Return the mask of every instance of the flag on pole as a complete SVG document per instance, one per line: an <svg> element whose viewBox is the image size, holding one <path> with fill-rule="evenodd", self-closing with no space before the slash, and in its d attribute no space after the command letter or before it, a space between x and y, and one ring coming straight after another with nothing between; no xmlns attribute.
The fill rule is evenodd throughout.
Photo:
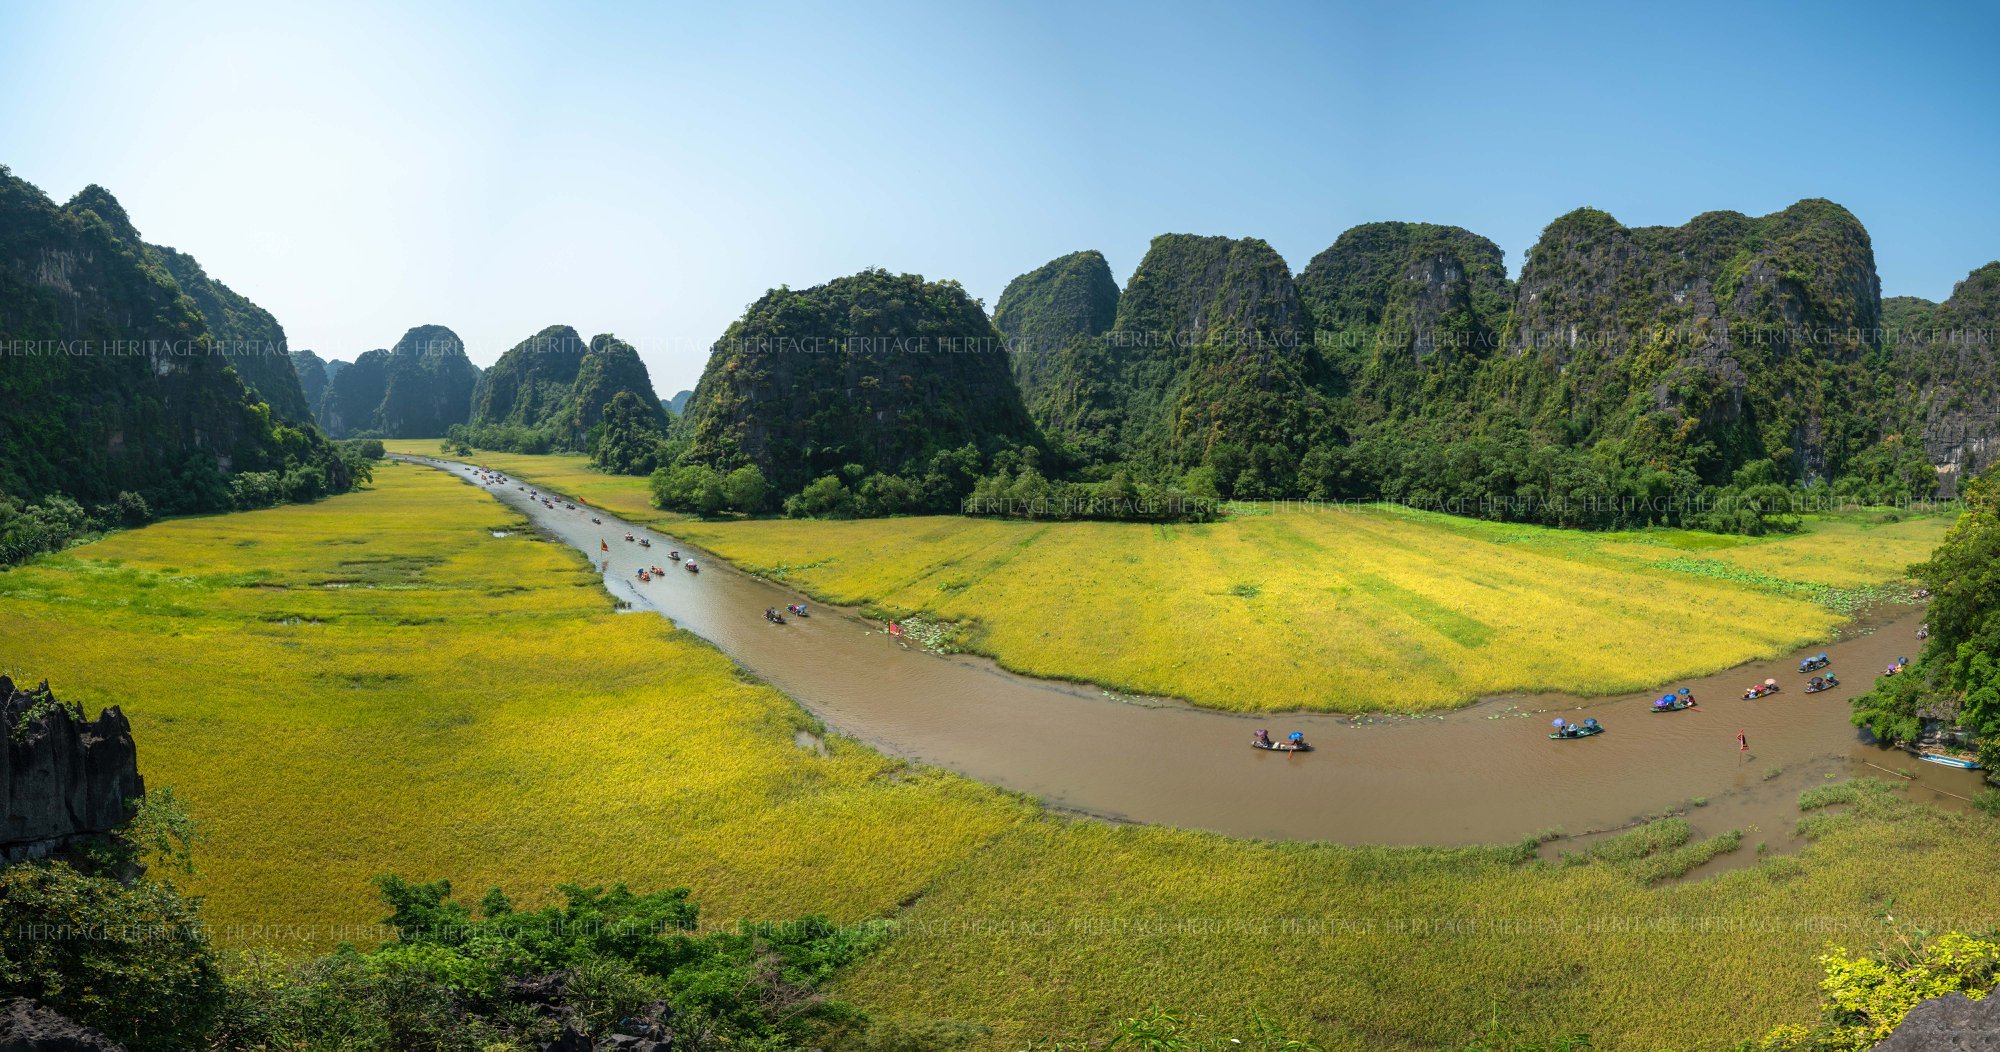
<svg viewBox="0 0 2000 1052"><path fill-rule="evenodd" d="M602 552L608 552L608 543L601 539L600 540L600 547Z"/></svg>

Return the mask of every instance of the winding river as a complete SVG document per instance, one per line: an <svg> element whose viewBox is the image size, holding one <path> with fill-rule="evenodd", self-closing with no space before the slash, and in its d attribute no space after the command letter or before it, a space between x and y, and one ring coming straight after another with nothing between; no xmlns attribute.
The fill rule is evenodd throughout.
<svg viewBox="0 0 2000 1052"><path fill-rule="evenodd" d="M1585 699L1556 695L1504 695L1449 714L1363 720L1330 714L1230 715L1170 701L1113 697L1093 687L1017 676L982 658L931 655L901 643L853 612L813 602L813 616L778 627L761 614L804 598L782 585L736 571L710 554L587 505L549 510L529 496L536 485L513 479L488 491L550 536L575 547L603 569L606 588L636 611L656 611L716 646L807 708L834 731L880 750L1039 798L1052 806L1115 820L1168 824L1248 837L1386 844L1457 844L1504 841L1558 828L1571 836L1620 827L1643 817L1684 808L1702 833L1745 828L1748 844L1789 845L1799 789L1832 778L1866 775L1909 779L1912 797L1957 807L1979 789L1980 777L1870 744L1848 723L1849 701L1891 660L1916 650L1917 609L1889 609L1852 623L1825 649L1849 684L1807 696L1793 655L1662 688L1690 687L1701 705L1683 713L1651 714L1644 694ZM1257 727L1304 733L1318 748L1311 754L1272 754L1247 747ZM1555 716L1600 719L1608 733L1586 740L1552 741L1545 736ZM700 575L674 570L650 584L635 579L640 566L665 565L673 548L701 561ZM1784 690L1768 700L1742 701L1744 685L1776 677ZM480 485L469 465L420 457L401 458L452 472ZM625 532L653 540L651 550L621 540Z"/></svg>

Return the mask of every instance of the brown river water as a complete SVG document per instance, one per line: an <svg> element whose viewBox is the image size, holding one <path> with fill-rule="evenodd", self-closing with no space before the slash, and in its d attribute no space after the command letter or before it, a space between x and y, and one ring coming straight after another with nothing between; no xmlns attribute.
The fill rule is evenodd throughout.
<svg viewBox="0 0 2000 1052"><path fill-rule="evenodd" d="M512 479L490 491L545 532L604 564L606 588L636 611L658 611L795 699L834 731L883 751L1039 798L1051 806L1114 820L1166 824L1255 838L1436 845L1505 841L1554 830L1577 837L1684 809L1699 833L1744 829L1746 845L1792 846L1799 790L1826 780L1862 776L1909 781L1911 798L1959 808L1981 788L1980 773L1946 768L1868 742L1848 721L1849 701L1895 658L1916 652L1920 610L1886 608L1847 625L1839 638L1782 658L1666 685L1649 694L1581 698L1549 694L1501 696L1449 713L1368 719L1306 712L1250 716L1199 709L1177 701L1113 696L1097 688L1015 675L982 658L933 655L891 639L877 623L734 569L707 553L589 506L545 508ZM1807 696L1796 661L1824 649L1846 684ZM1317 748L1310 754L1275 754L1249 748L1250 733L1261 726L1278 738L1297 729ZM1600 720L1607 732L1589 739L1552 741L1546 735L1557 717ZM1648 712L1648 698L1684 686L1694 691L1698 708L1664 715ZM806 600L813 615L781 626L764 621L764 609ZM1757 702L1741 699L1745 685L1777 678L1782 692ZM469 466L426 458L409 458L478 482ZM668 551L699 560L698 576L669 565ZM634 573L652 563L669 568L665 578L641 584ZM621 540L626 531L652 540L651 550Z"/></svg>

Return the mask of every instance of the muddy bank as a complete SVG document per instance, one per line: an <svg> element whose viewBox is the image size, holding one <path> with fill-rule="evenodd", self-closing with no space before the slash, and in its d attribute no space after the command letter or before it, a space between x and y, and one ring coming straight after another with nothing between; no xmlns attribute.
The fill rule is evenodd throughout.
<svg viewBox="0 0 2000 1052"><path fill-rule="evenodd" d="M1553 829L1575 834L1614 827L1706 799L1687 816L1703 832L1746 828L1746 846L1764 839L1781 850L1795 820L1798 787L1834 778L1908 771L1914 797L1953 805L1978 791L1979 774L1934 766L1866 743L1848 721L1849 702L1891 660L1913 652L1920 613L1908 607L1878 611L1810 652L1828 651L1846 686L1805 696L1796 654L1661 688L1690 687L1701 704L1692 711L1652 715L1645 694L1586 699L1549 695L1502 696L1447 714L1361 721L1332 714L1238 715L1172 704L1130 704L1087 686L1020 677L979 658L936 656L902 646L850 611L813 604L813 615L782 626L766 623L762 611L802 600L783 586L743 574L659 531L632 526L596 508L546 509L515 483L490 488L496 497L604 568L606 587L636 609L662 612L797 700L836 731L889 753L936 765L1067 808L1113 818L1212 830L1238 836L1397 844L1455 844L1510 840ZM1251 730L1303 731L1318 750L1301 756L1249 749ZM1545 736L1554 717L1600 719L1608 733L1587 740L1551 741ZM650 584L634 578L640 566L667 565L673 548L702 561L698 576L676 568ZM1743 701L1741 688L1770 676L1785 688L1769 700ZM627 531L653 541L650 551L621 539ZM465 465L423 460L469 478Z"/></svg>

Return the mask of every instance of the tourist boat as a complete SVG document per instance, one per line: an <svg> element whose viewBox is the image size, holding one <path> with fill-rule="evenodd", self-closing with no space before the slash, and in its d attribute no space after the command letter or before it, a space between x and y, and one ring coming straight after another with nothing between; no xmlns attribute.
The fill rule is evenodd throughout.
<svg viewBox="0 0 2000 1052"><path fill-rule="evenodd" d="M1314 747L1309 743L1302 742L1294 744L1288 741L1269 741L1253 740L1252 747L1258 749L1269 751L1296 752L1309 752L1314 751Z"/></svg>
<svg viewBox="0 0 2000 1052"><path fill-rule="evenodd" d="M1949 767L1968 770L1981 770L1981 766L1975 761L1939 753L1927 752L1919 754L1919 758L1924 761Z"/></svg>

